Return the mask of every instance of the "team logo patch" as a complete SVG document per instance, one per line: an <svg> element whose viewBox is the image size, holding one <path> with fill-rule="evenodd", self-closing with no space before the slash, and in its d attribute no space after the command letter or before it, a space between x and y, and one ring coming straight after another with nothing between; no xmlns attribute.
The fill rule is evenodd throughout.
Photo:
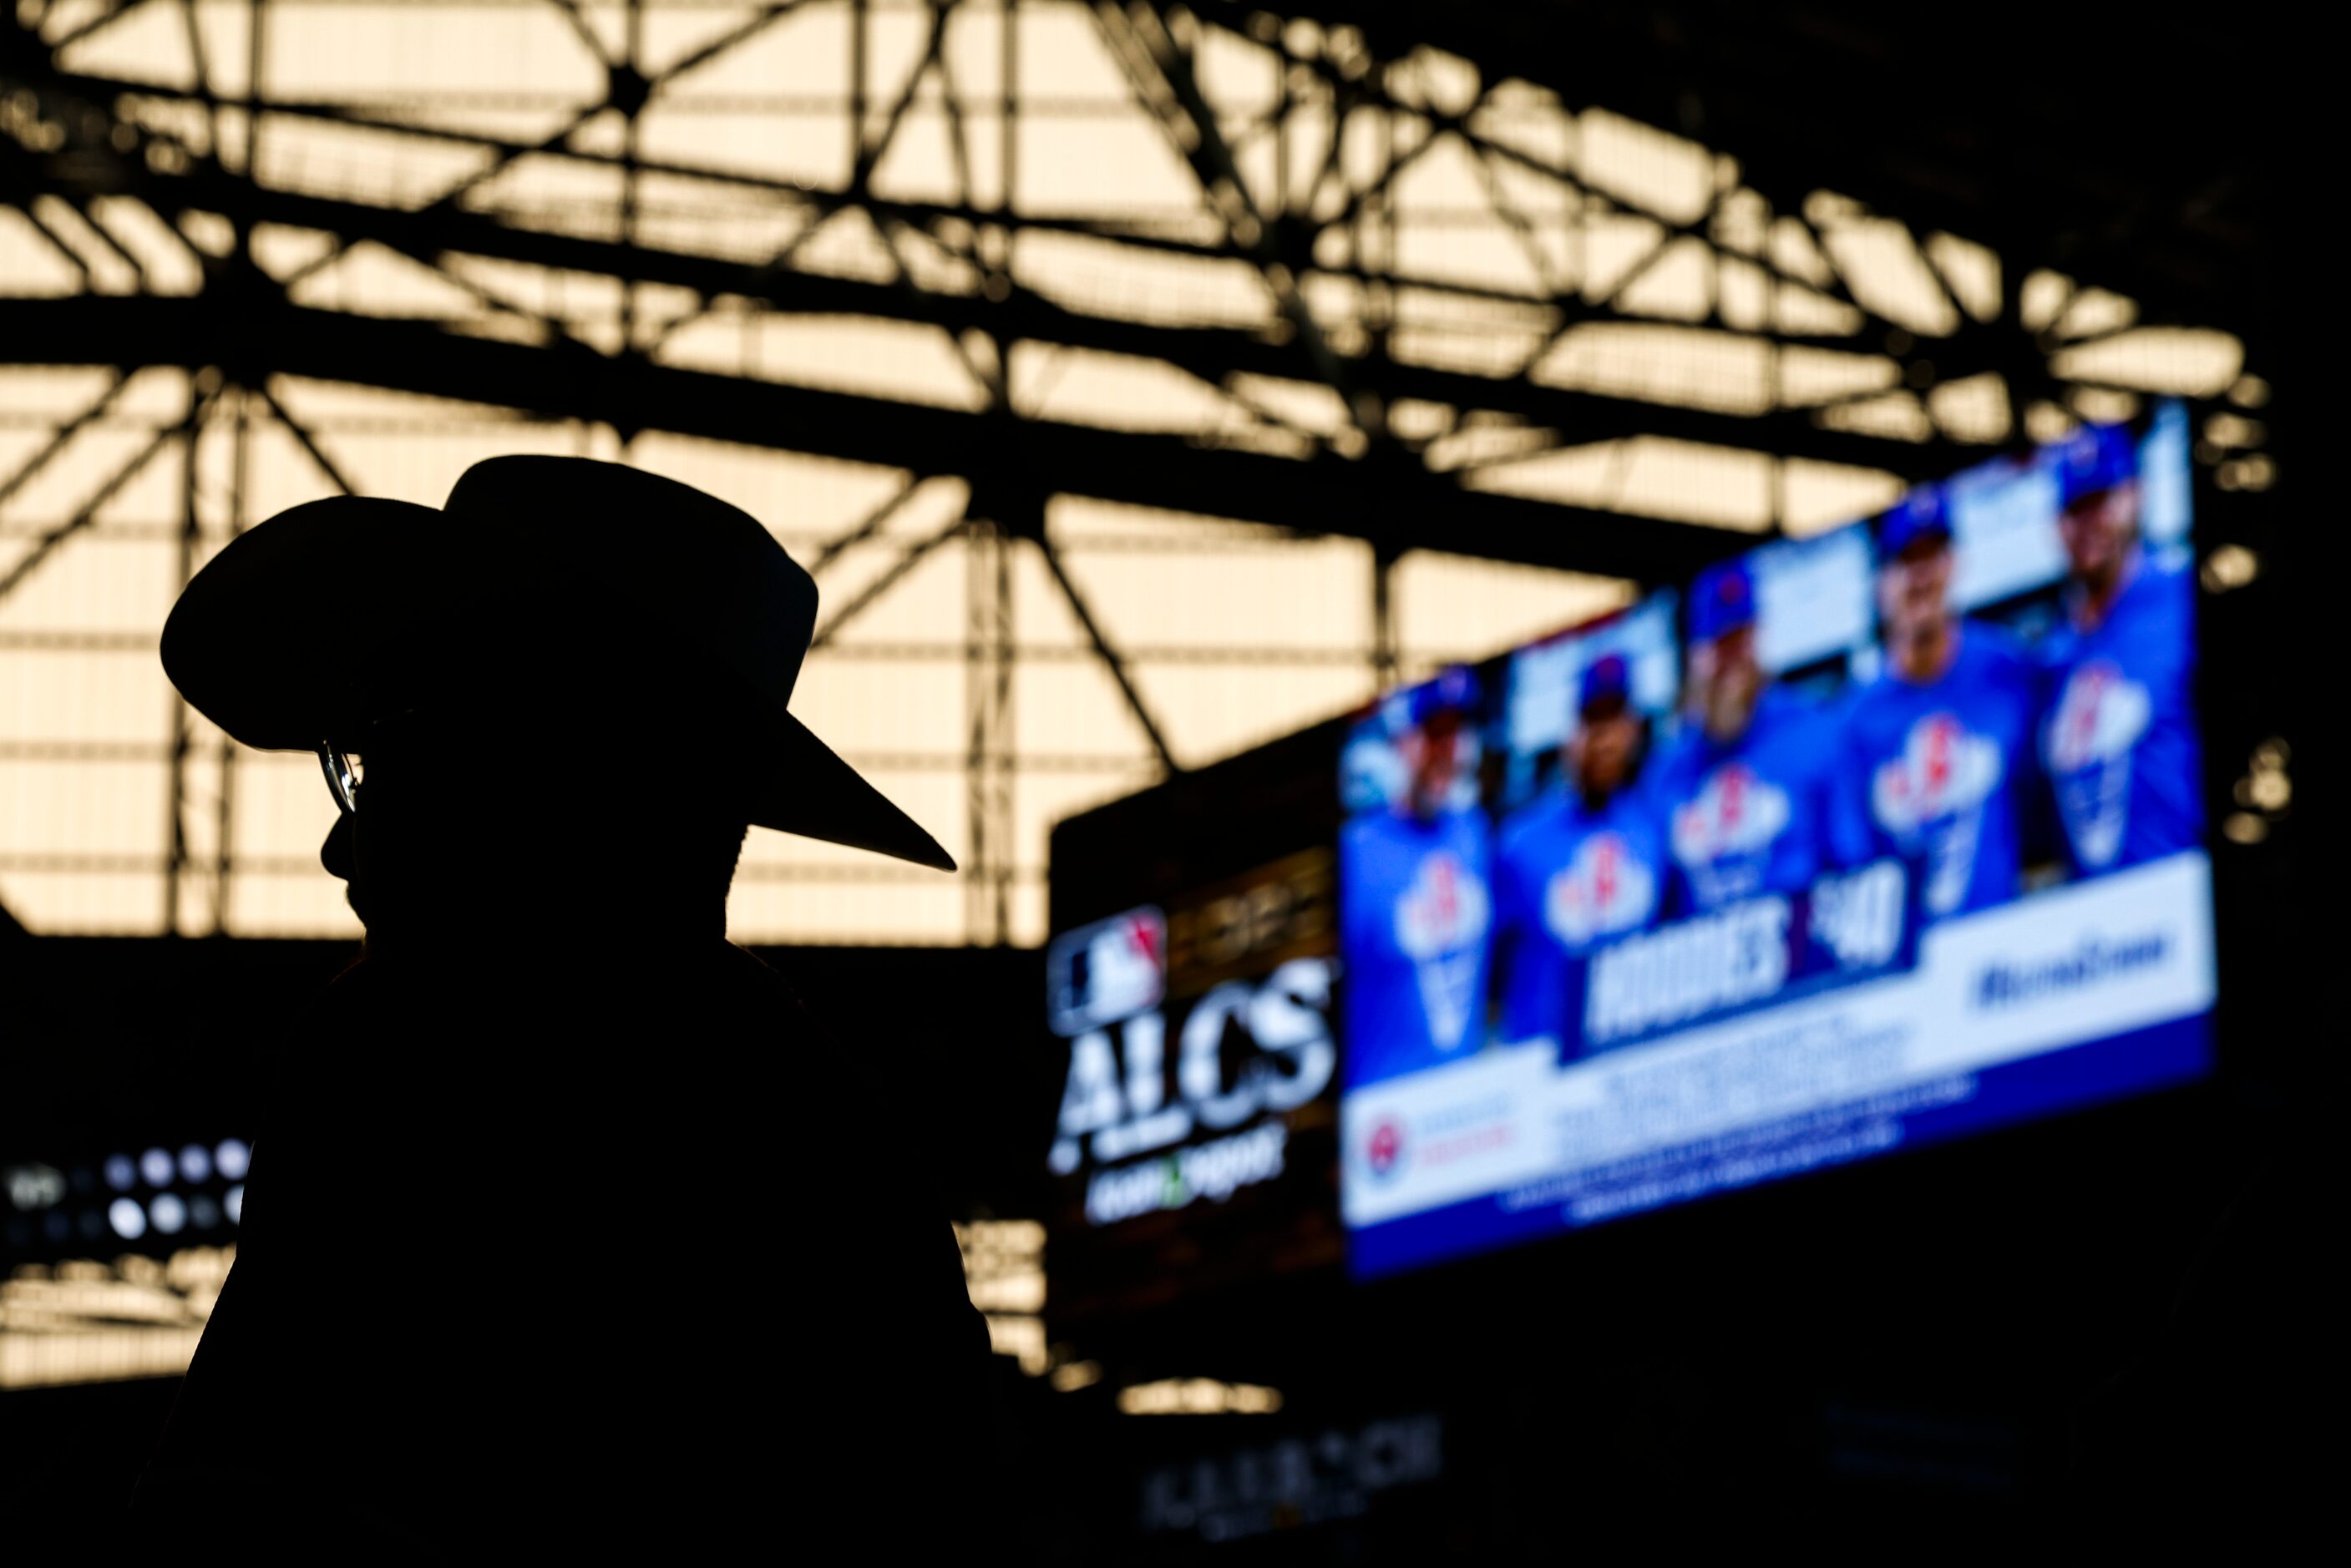
<svg viewBox="0 0 2351 1568"><path fill-rule="evenodd" d="M1676 858L1689 873L1701 904L1712 905L1746 895L1761 883L1765 856L1791 821L1792 812L1788 793L1761 776L1743 762L1732 761L1710 772L1698 794L1674 809L1670 827L1671 848Z"/></svg>
<svg viewBox="0 0 2351 1568"><path fill-rule="evenodd" d="M1925 824L1972 811L1988 799L2002 780L2003 765L1999 747L1991 739L1969 732L1953 714L1938 711L1914 723L1900 755L1879 765L1872 778L1872 803L1879 826L1898 839L1908 839Z"/></svg>
<svg viewBox="0 0 2351 1568"><path fill-rule="evenodd" d="M1395 907L1395 934L1399 949L1412 962L1434 1044L1443 1051L1460 1046L1476 1003L1482 945L1490 919L1490 900L1484 880L1448 850L1437 850L1424 857L1409 887Z"/></svg>
<svg viewBox="0 0 2351 1568"><path fill-rule="evenodd" d="M1920 719L1911 728L1901 754L1877 766L1871 780L1872 810L1880 826L1907 850L1916 850L1923 840L1928 857L1924 899L1930 912L1945 914L1960 905L1972 877L1984 804L2002 782L2005 763L1995 742L1966 729L1954 714L1938 711Z"/></svg>
<svg viewBox="0 0 2351 1568"><path fill-rule="evenodd" d="M2127 679L2112 660L2095 659L2083 663L2071 673L2043 733L2043 754L2056 782L2061 814L2079 860L2089 868L2109 866L2119 852L2127 819L2132 753L2151 722L2152 701L2146 686Z"/></svg>
<svg viewBox="0 0 2351 1568"><path fill-rule="evenodd" d="M1561 943L1572 948L1645 924L1656 908L1656 888L1655 874L1615 832L1601 832L1581 842L1568 866L1552 876L1544 888L1544 919Z"/></svg>

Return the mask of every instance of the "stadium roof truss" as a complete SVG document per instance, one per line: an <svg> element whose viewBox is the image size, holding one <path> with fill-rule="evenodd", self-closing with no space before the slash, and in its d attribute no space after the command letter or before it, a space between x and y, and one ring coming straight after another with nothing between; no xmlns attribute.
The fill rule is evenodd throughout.
<svg viewBox="0 0 2351 1568"><path fill-rule="evenodd" d="M2205 458L2266 483L2239 339L2045 264L2023 237L1915 226L1804 168L1758 165L1635 117L1649 106L1575 47L1518 49L1479 13L1328 5L1313 17L1233 5L1019 0L425 4L306 0L23 0L6 25L0 140L0 666L16 665L0 751L16 805L0 813L0 894L47 929L310 932L348 927L309 855L326 801L300 768L235 752L148 673L174 586L237 530L287 504L342 489L435 501L465 462L498 450L564 450L643 462L728 494L770 523L824 587L810 720L934 826L967 866L954 888L810 845L763 843L736 901L746 935L1038 940L1044 824L1062 812L1335 710L1444 659L1477 656L1779 530L1802 533L1870 512L1911 482L2168 391L2204 400Z"/></svg>

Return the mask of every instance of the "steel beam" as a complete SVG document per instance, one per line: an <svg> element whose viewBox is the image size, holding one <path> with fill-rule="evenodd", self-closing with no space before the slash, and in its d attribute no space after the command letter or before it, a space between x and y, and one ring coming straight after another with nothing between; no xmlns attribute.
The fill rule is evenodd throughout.
<svg viewBox="0 0 2351 1568"><path fill-rule="evenodd" d="M712 300L733 295L792 313L920 321L956 335L977 329L1007 342L1023 339L1165 361L1213 385L1236 373L1293 379L1315 373L1294 348L1260 332L1236 327L1172 326L1083 312L1016 287L1002 300L789 271L724 258L518 227L455 208L400 209L262 187L226 175L148 176L140 194L169 220L186 211L230 212L245 220L321 230L349 242L367 239L428 264L464 254L684 287ZM1823 427L1800 408L1744 414L1624 398L1541 384L1521 376L1490 376L1363 356L1343 360L1349 381L1390 401L1410 399L1510 413L1558 432L1562 445L1647 435L1887 472L1912 481L1947 472L1968 457L1941 443L1915 443ZM1869 346L1862 339L1771 335L1771 342L1860 354ZM1544 331L1546 306L1539 300L1519 299L1533 328ZM579 354L582 346L559 340L551 349Z"/></svg>
<svg viewBox="0 0 2351 1568"><path fill-rule="evenodd" d="M241 385L258 385L272 372L509 407L552 418L583 419L933 472L1025 472L1047 491L1283 527L1303 535L1360 537L1396 553L1423 548L1662 583L1751 544L1741 532L1468 490L1381 448L1357 461L1325 453L1306 461L1200 445L1191 439L1004 418L594 356L565 356L451 331L432 321L381 319L288 306L225 318L201 298L85 297L56 301L0 301L0 353L26 364L215 363Z"/></svg>

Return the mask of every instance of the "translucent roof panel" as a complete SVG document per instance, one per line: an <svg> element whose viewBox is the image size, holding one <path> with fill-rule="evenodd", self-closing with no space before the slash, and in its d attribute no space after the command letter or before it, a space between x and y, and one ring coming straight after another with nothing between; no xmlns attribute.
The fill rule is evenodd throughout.
<svg viewBox="0 0 2351 1568"><path fill-rule="evenodd" d="M1046 835L1059 816L1368 701L1381 681L1485 654L1608 607L1761 534L1813 532L1878 508L1906 483L2167 392L2218 403L2250 382L2240 342L2114 290L1776 171L1770 182L1719 148L1426 42L1384 57L1355 29L1241 7L1092 6L1070 0L197 0L131 5L58 0L7 21L47 61L0 100L0 138L36 176L0 207L0 903L40 931L327 935L356 929L316 853L333 812L308 761L245 753L181 707L155 663L156 635L181 582L235 535L291 504L343 490L434 504L469 462L514 451L587 455L667 472L744 506L819 576L825 608L795 706L967 863L955 879L763 832L754 836L730 911L736 935L755 941L1036 942L1043 937ZM2244 484L2267 483L2260 421L2241 413L2204 444Z"/></svg>

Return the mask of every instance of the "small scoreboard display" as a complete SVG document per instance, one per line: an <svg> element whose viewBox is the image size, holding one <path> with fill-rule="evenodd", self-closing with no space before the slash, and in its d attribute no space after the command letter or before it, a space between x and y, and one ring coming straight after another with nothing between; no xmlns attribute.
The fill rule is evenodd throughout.
<svg viewBox="0 0 2351 1568"><path fill-rule="evenodd" d="M1226 1283L1338 1263L1343 1255L1337 1206L1337 815L1326 784L1343 735L1335 724L1307 732L1061 824L1052 839L1054 932L1046 959L1048 1047L1061 1089L1047 1160L1052 1194L1052 1315L1057 1326L1138 1309Z"/></svg>

